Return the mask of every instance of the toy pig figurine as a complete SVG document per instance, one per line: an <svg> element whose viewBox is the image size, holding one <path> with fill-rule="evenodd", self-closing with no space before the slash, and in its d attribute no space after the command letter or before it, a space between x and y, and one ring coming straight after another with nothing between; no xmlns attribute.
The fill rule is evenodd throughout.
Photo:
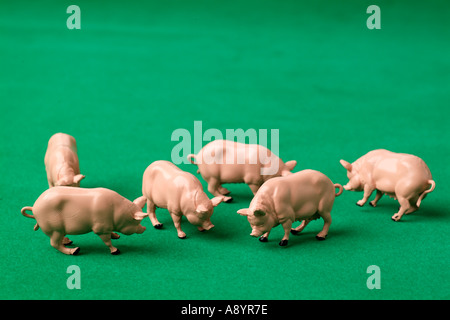
<svg viewBox="0 0 450 320"><path fill-rule="evenodd" d="M188 160L192 163L198 165L198 171L208 184L208 191L215 196L226 195L231 192L222 186L223 183L247 183L254 195L258 191L259 187L266 181L274 177L285 176L291 173L297 162L293 160L285 163L268 149L263 146L255 144L247 144L225 140L215 140L203 147L197 155L191 154L187 156ZM224 201L228 202L232 201L232 197L226 197Z"/></svg>
<svg viewBox="0 0 450 320"><path fill-rule="evenodd" d="M356 204L361 207L366 203L372 193L376 190L376 196L374 200L369 203L374 208L384 193L398 200L400 205L399 211L392 216L392 220L399 221L403 215L416 211L427 194L433 191L435 187L435 183L432 179L431 173L428 167L423 160L416 156L408 154L392 152L382 149L369 152L351 164L341 159L340 162L347 171L349 181L344 187L345 190L358 191L364 191L363 199L359 200Z"/></svg>
<svg viewBox="0 0 450 320"><path fill-rule="evenodd" d="M142 209L145 204L145 198L141 197L131 202L112 190L101 188L88 189L75 187L55 187L47 190L41 194L32 207L24 207L21 211L24 216L35 219L37 223L34 230L41 228L46 235L50 237L51 246L63 253L70 255L77 255L81 248L66 248L63 244L63 239L66 234L78 235L88 233L92 231L99 236L110 249L111 254L117 255L121 252L111 244L111 237L112 231L117 231L127 235L143 233L146 228L140 225L141 221L147 214L143 213ZM26 213L26 211L32 211L33 215Z"/></svg>
<svg viewBox="0 0 450 320"><path fill-rule="evenodd" d="M279 177L271 179L265 182L258 191L251 202L249 208L238 210L239 214L247 217L252 229L251 236L257 237L261 236L260 241L264 242L268 241L268 237L272 228L281 224L285 232L284 236L279 245L284 246L288 245L289 232L296 234L304 229L309 222L322 217L324 221L324 228L315 236L319 240L324 240L327 235L331 222L331 211L334 203L335 197L340 195L344 188L339 184L333 184L329 178L322 173L314 170L304 170L284 177ZM291 229L293 222L303 220L300 226L294 229ZM339 188L339 192L335 195L335 188Z"/></svg>
<svg viewBox="0 0 450 320"><path fill-rule="evenodd" d="M81 180L86 177L80 173L79 162L77 154L77 148L75 139L70 135L62 133L56 133L50 138L44 160L47 174L48 183L50 188L56 186L79 186Z"/></svg>
<svg viewBox="0 0 450 320"><path fill-rule="evenodd" d="M210 200L203 190L202 183L193 175L180 169L169 161L154 161L144 172L142 192L147 201L147 212L152 223L155 228L159 229L163 226L156 218L156 207L165 208L169 211L180 239L186 238L186 234L181 229L181 219L184 214L190 223L197 226L200 231L208 230L214 227L210 219L213 213L213 209L225 198L222 196L215 197Z"/></svg>

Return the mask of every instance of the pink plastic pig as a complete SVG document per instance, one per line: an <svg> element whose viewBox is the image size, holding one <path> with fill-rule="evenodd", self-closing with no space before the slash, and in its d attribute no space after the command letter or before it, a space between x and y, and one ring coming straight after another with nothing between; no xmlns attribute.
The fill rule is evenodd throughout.
<svg viewBox="0 0 450 320"><path fill-rule="evenodd" d="M41 228L46 235L50 237L50 242L53 247L63 253L70 255L75 255L79 253L80 248L66 248L63 244L63 239L66 234L78 235L92 231L99 236L110 249L111 253L115 255L121 252L111 244L111 237L112 231L117 231L127 235L143 233L146 228L140 225L141 221L147 214L143 213L142 209L145 204L145 197L139 197L133 203L112 190L101 188L89 189L74 187L55 187L47 190L41 194L32 207L24 207L21 211L24 216L35 219L37 223L34 230ZM26 211L32 211L33 215L27 214Z"/></svg>
<svg viewBox="0 0 450 320"><path fill-rule="evenodd" d="M79 162L77 154L77 148L75 139L71 136L63 133L56 133L50 138L44 160L47 174L48 183L50 188L56 186L79 186L81 180L86 177L80 173Z"/></svg>
<svg viewBox="0 0 450 320"><path fill-rule="evenodd" d="M265 147L257 144L247 144L225 140L215 140L203 147L197 155L191 154L187 156L188 160L192 163L198 165L198 171L208 184L208 191L215 196L226 195L231 192L222 186L223 183L247 183L254 195L258 191L259 187L266 181L274 177L285 176L292 173L291 172L298 162L294 160L284 163L281 159ZM232 201L232 197L225 197L226 202Z"/></svg>
<svg viewBox="0 0 450 320"><path fill-rule="evenodd" d="M263 184L254 197L250 204L249 208L238 210L239 214L247 217L252 229L251 236L258 237L263 235L259 240L263 242L268 241L268 237L272 228L281 224L285 233L279 245L284 246L288 245L289 232L296 234L302 231L310 221L323 217L324 222L324 226L322 231L317 234L316 238L319 240L325 240L332 220L330 214L334 203L335 197L340 195L344 188L339 184L333 184L327 176L320 172L313 170L304 170L284 177L279 177L271 179ZM291 229L293 222L303 220L300 226L294 229ZM339 188L339 192L335 195L335 188Z"/></svg>
<svg viewBox="0 0 450 320"><path fill-rule="evenodd" d="M351 164L343 159L339 161L346 170L349 181L344 187L345 190L358 191L364 191L363 199L358 201L356 205L363 206L376 189L376 196L374 200L370 202L370 206L375 206L384 193L398 200L400 204L399 211L392 216L392 220L399 221L403 215L416 211L427 194L433 191L435 187L435 183L432 179L431 173L428 167L423 160L416 156L408 154L391 152L383 149L371 151Z"/></svg>
<svg viewBox="0 0 450 320"><path fill-rule="evenodd" d="M186 238L186 234L181 230L181 219L184 214L190 223L197 226L200 231L208 230L214 227L210 219L213 213L213 208L223 201L224 197L222 196L215 197L210 200L204 192L200 181L193 175L180 169L169 161L154 161L145 171L143 177L143 186L142 191L144 196L147 200L147 212L152 223L155 228L160 229L163 225L157 220L155 211L157 207L165 208L169 211L180 239Z"/></svg>

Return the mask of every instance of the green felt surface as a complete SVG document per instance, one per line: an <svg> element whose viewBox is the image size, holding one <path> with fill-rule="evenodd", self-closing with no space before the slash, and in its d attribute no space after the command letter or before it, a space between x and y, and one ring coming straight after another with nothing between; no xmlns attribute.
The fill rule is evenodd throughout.
<svg viewBox="0 0 450 320"><path fill-rule="evenodd" d="M213 1L75 1L0 1L0 216L0 299L449 299L449 182L450 3L445 1ZM310 168L326 173L334 183L347 183L346 173L338 159L353 161L372 149L381 148L418 155L428 163L437 187L423 202L420 210L395 223L391 219L399 204L386 196L380 200L378 208L355 206L363 194L346 192L336 200L332 213L333 220L327 241L318 242L314 236L322 229L322 220L313 221L300 236L292 236L287 248L277 246L283 232L281 226L273 230L267 244L249 236L250 224L235 211L248 206L253 195L246 185L229 185L235 202L218 206L212 218L215 228L202 234L185 220L182 225L189 238L180 241L166 210L158 209L157 214L165 229L155 230L147 218L142 224L148 228L142 235L123 236L114 242L123 254L114 257L94 233L70 237L81 250L80 256L65 256L51 247L48 238L41 230L33 232L34 221L20 215L21 207L32 204L47 187L43 160L48 139L54 132L67 132L77 139L83 187L108 187L131 199L140 196L142 173L153 160L169 160L173 146L172 131L183 127L193 133L194 121L202 121L203 129L218 128L224 135L226 129L279 129L280 158L299 161L295 171ZM381 30L366 29L366 8L373 3L381 7ZM72 3L81 7L81 30L66 29L67 7ZM79 265L81 272L81 290L69 290L66 285L68 265ZM368 290L366 283L370 264L381 267L381 289ZM195 174L196 166L182 163L181 168Z"/></svg>

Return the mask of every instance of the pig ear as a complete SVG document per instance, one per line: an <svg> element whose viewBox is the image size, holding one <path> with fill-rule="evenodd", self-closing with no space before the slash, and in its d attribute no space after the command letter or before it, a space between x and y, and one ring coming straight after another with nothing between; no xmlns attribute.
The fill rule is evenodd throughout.
<svg viewBox="0 0 450 320"><path fill-rule="evenodd" d="M78 184L81 180L85 178L85 175L79 174L77 175L75 175L73 179L73 182L76 184Z"/></svg>
<svg viewBox="0 0 450 320"><path fill-rule="evenodd" d="M218 197L215 197L211 199L211 204L212 202L213 207L215 207L219 204L224 201L225 197L221 196L216 196Z"/></svg>
<svg viewBox="0 0 450 320"><path fill-rule="evenodd" d="M134 215L134 220L139 220L137 221L143 220L144 217L148 216L148 213L145 213L141 211L137 211L139 212L135 212Z"/></svg>
<svg viewBox="0 0 450 320"><path fill-rule="evenodd" d="M297 164L297 161L296 160L292 160L285 163L285 165L286 169L290 171L292 171Z"/></svg>
<svg viewBox="0 0 450 320"><path fill-rule="evenodd" d="M138 198L133 201L134 205L135 204L141 209L145 206L146 200L147 200L145 196L142 196Z"/></svg>
<svg viewBox="0 0 450 320"><path fill-rule="evenodd" d="M288 170L284 170L281 172L281 176L284 177L292 174L292 172Z"/></svg>
<svg viewBox="0 0 450 320"><path fill-rule="evenodd" d="M199 204L196 209L196 212L207 212L208 210L208 208L203 204Z"/></svg>
<svg viewBox="0 0 450 320"><path fill-rule="evenodd" d="M237 211L237 213L243 216L249 216L250 214L250 212L248 208L243 208L245 209L241 209Z"/></svg>
<svg viewBox="0 0 450 320"><path fill-rule="evenodd" d="M257 216L263 216L267 214L263 211L259 209L258 209L254 211L254 215Z"/></svg>
<svg viewBox="0 0 450 320"><path fill-rule="evenodd" d="M350 163L346 161L341 159L340 162L343 167L349 171L353 170L352 169L352 164L350 164Z"/></svg>

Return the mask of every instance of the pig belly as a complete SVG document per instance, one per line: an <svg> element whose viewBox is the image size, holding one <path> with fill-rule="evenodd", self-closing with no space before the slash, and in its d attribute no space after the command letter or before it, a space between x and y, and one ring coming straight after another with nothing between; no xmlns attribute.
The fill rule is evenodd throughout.
<svg viewBox="0 0 450 320"><path fill-rule="evenodd" d="M241 164L224 164L220 166L218 177L222 184L223 183L243 183L245 175L248 174L249 169L252 170L254 168L249 168L248 169L249 165Z"/></svg>
<svg viewBox="0 0 450 320"><path fill-rule="evenodd" d="M310 201L309 201L305 203L295 212L295 220L298 221L307 219L311 217L318 212L318 202Z"/></svg>
<svg viewBox="0 0 450 320"><path fill-rule="evenodd" d="M380 191L384 192L386 194L395 194L395 187L397 183L397 181L393 179L387 178L382 178L375 181L375 188Z"/></svg>
<svg viewBox="0 0 450 320"><path fill-rule="evenodd" d="M152 188L148 195L148 199L156 206L160 208L167 208L168 206L169 201L169 197L175 197L174 193L167 190L162 190L159 188Z"/></svg>

